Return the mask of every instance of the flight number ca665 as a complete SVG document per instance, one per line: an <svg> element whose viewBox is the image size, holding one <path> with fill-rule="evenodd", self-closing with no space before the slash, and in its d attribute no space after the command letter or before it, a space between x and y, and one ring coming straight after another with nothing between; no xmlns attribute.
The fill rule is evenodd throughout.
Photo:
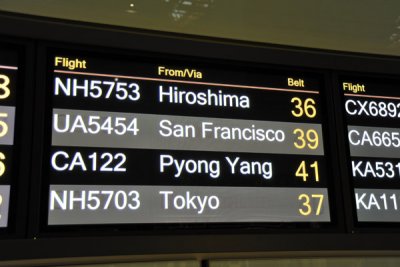
<svg viewBox="0 0 400 267"><path fill-rule="evenodd" d="M396 131L386 131L378 130L370 132L365 130L360 131L355 129L353 129L348 132L348 138L351 145L356 146L362 146L383 147L387 147L400 148L400 133Z"/></svg>

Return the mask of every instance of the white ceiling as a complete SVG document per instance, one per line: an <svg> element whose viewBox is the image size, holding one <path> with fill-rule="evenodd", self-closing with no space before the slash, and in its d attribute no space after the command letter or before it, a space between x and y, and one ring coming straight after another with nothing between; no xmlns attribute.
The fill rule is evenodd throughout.
<svg viewBox="0 0 400 267"><path fill-rule="evenodd" d="M128 27L233 39L265 43L355 52L400 56L400 1L396 0L237 0L93 0L0 0L0 10L56 18Z"/></svg>

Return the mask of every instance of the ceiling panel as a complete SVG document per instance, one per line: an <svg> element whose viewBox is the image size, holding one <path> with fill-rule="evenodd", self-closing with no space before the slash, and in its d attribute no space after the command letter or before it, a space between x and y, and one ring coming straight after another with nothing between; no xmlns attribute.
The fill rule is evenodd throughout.
<svg viewBox="0 0 400 267"><path fill-rule="evenodd" d="M0 0L0 10L4 11L87 22L128 27L233 39L238 40L333 50L400 56L400 1L390 0L383 1L369 0L356 0L352 1L336 0L271 0L267 1L263 0L122 0L116 1L102 0Z"/></svg>

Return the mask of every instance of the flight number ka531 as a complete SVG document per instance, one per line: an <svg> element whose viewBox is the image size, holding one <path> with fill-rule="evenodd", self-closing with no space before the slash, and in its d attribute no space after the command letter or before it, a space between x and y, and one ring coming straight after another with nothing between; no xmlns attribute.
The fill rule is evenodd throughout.
<svg viewBox="0 0 400 267"><path fill-rule="evenodd" d="M80 97L97 99L101 98L106 99L115 99L123 101L125 100L134 101L138 101L140 98L140 87L138 83L132 82L123 82L118 80L118 78L111 80L99 80L85 79L67 78L55 77L54 84L54 95L57 96L61 95L71 97Z"/></svg>

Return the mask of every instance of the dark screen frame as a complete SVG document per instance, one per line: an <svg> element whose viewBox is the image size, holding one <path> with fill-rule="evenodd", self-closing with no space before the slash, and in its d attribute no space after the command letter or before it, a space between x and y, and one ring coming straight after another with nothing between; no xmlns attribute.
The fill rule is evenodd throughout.
<svg viewBox="0 0 400 267"><path fill-rule="evenodd" d="M12 173L8 226L4 228L0 228L0 239L8 239L25 237L27 224L27 198L29 197L30 177L31 144L32 120L32 112L33 104L31 100L33 96L34 90L32 86L34 77L29 71L33 66L33 45L29 41L7 38L3 38L0 42L0 49L7 49L16 53L18 58L17 61L18 67L16 95L16 114L14 130L15 131L14 138L12 165L13 166Z"/></svg>
<svg viewBox="0 0 400 267"><path fill-rule="evenodd" d="M362 255L370 255L370 251L391 251L400 249L400 235L391 230L377 229L359 232L354 224L350 191L347 183L348 171L343 162L346 154L344 140L340 135L343 130L343 118L339 115L328 118L333 131L339 133L335 144L340 163L337 171L341 179L334 179L340 189L343 184L342 192L336 192L344 202L336 204L342 208L343 217L338 219L343 226L339 233L225 233L217 235L211 233L203 234L197 233L153 235L140 234L127 236L98 236L74 237L70 236L58 237L53 236L37 237L38 223L36 213L37 204L30 203L30 218L25 239L0 240L0 247L4 253L0 253L0 260L42 258L83 257L107 255L146 255L150 259L152 254L183 254L193 258L204 258L211 257L213 253L256 252L276 252L283 251L290 255L295 251L305 251L307 255L316 255L315 251L319 251L326 255L345 255L345 251L352 253L363 251ZM335 72L359 72L365 75L375 74L382 75L400 75L400 61L398 57L301 48L186 35L74 22L0 12L0 32L2 38L19 39L36 45L40 42L59 42L68 46L78 43L83 46L101 46L116 49L140 50L146 47L145 51L199 57L216 58L273 65L281 65L288 68L295 67L307 68L323 71L326 83L326 90L335 92ZM334 93L330 96L334 102L328 101L328 112L341 113L339 93ZM31 199L39 199L39 191L32 185L31 190ZM32 173L40 173L39 167L32 165ZM34 123L37 130L43 122L36 119ZM35 147L36 157L41 157L41 152ZM32 76L41 75L40 70L36 69ZM38 138L41 130L34 132L34 138ZM29 63L33 65L36 59L30 57ZM159 39L163 41L163 47L158 43ZM40 103L40 95L36 94L37 99ZM40 59L41 51L36 51Z"/></svg>
<svg viewBox="0 0 400 267"><path fill-rule="evenodd" d="M346 113L344 107L344 99L345 99L340 86L340 80L344 78L358 79L362 81L364 79L368 82L372 81L376 83L380 82L392 85L400 83L399 76L384 74L386 73L371 73L367 75L365 73L357 71L350 72L336 71L333 76L333 82L336 88L334 97L335 97L337 112L338 129L337 134L342 143L339 147L342 155L340 159L342 168L343 185L345 202L351 204L351 215L348 219L352 227L352 232L357 233L400 233L400 222L366 222L358 221L357 216L356 204L354 196L355 188L351 171L351 163L350 147L347 135L347 125Z"/></svg>
<svg viewBox="0 0 400 267"><path fill-rule="evenodd" d="M60 43L38 43L38 71L38 88L49 88L51 73L49 68L50 58L56 51L69 52L83 54L92 57L103 55L106 60L110 60L121 57L129 62L129 58L140 58L147 63L146 59L167 61L198 64L206 66L211 65L214 69L222 69L228 65L228 69L243 70L249 68L265 72L269 71L279 75L303 75L319 80L321 92L320 96L322 117L321 123L324 127L324 148L327 165L328 182L327 186L330 198L331 222L317 222L309 223L305 222L281 223L183 223L125 224L98 225L46 226L47 211L46 206L48 196L46 188L48 184L48 165L40 159L49 158L49 151L50 147L46 145L50 137L48 131L43 133L41 129L50 129L51 107L51 93L38 90L36 117L37 124L42 123L39 131L35 137L41 136L41 139L35 138L35 150L40 150L43 157L33 157L34 166L43 166L39 173L34 175L34 184L41 184L39 200L35 201L35 207L41 207L39 218L34 219L39 229L34 235L39 236L91 235L89 236L104 235L149 234L163 234L173 232L177 234L187 234L194 231L201 234L210 233L214 234L231 233L272 233L277 232L286 233L309 232L337 232L343 229L343 224L338 218L342 217L341 212L341 199L336 192L340 192L335 173L336 168L330 166L332 162L337 163L334 143L336 142L331 126L332 122L328 121L331 105L325 107L322 105L330 101L329 91L325 88L326 84L324 79L325 73L319 70L286 68L278 65L268 65L260 63L256 63L252 66L246 62L239 62L231 60L181 56L169 54L151 53L144 50L136 51L115 49L111 52L103 48L93 46L67 45ZM37 212L32 214L32 218L37 217ZM43 65L45 57L47 64ZM161 45L163 40L158 40ZM32 210L38 210L32 206ZM180 45L178 40L176 45ZM213 117L211 112L209 117Z"/></svg>

